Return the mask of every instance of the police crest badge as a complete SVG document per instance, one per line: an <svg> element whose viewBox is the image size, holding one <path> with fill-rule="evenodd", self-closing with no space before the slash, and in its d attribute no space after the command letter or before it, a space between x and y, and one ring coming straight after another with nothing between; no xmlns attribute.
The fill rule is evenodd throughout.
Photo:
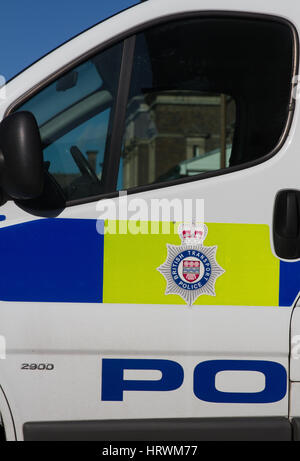
<svg viewBox="0 0 300 461"><path fill-rule="evenodd" d="M216 261L216 256L217 246L205 247L203 243L207 235L208 230L205 224L202 225L190 224L191 225L181 224L178 230L181 241L181 246L167 244L167 249L168 253L166 262L156 269L165 277L167 282L166 295L171 294L175 294L181 296L188 306L192 306L199 296L204 295L215 296L215 283L217 278L222 275L225 271Z"/></svg>

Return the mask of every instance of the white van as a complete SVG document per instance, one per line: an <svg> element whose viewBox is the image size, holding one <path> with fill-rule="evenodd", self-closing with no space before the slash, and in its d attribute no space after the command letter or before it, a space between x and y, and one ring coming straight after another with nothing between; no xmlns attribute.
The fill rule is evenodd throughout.
<svg viewBox="0 0 300 461"><path fill-rule="evenodd" d="M9 82L0 106L0 255L0 413L6 440L300 440L300 308L297 304L300 290L300 135L298 79L300 7L294 0L279 1L237 0L148 0L104 21L48 54ZM203 219L194 210L198 203Z"/></svg>

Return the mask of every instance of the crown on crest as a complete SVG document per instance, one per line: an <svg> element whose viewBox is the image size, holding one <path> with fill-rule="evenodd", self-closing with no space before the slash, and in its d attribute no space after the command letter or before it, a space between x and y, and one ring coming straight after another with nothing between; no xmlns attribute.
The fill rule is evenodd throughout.
<svg viewBox="0 0 300 461"><path fill-rule="evenodd" d="M179 226L178 230L181 241L183 245L202 245L207 235L207 226L203 223L184 223Z"/></svg>

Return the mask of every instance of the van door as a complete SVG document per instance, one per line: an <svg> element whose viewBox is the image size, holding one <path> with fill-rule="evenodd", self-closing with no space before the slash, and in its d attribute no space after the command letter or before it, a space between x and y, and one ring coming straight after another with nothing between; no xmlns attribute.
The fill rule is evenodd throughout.
<svg viewBox="0 0 300 461"><path fill-rule="evenodd" d="M299 284L289 282L296 279L297 265L283 260L288 257L273 246L273 211L277 193L288 186L293 168L288 167L293 157L291 144L284 146L284 131L290 125L294 100L290 98L297 57L293 53L293 33L289 23L258 16L242 16L226 14L179 18L149 28L137 34L119 171L118 188L127 190L130 213L127 236L109 232L105 237L104 302L114 302L121 307L111 313L114 343L119 345L119 354L114 351L104 359L102 383L105 387L103 408L115 418L125 417L129 406L135 417L187 418L288 416L288 394L285 386L279 389L271 372L269 381L267 368L287 369L290 309L298 295ZM141 346L143 359L167 359L183 365L184 383L172 392L141 392L142 384L131 383L129 379L143 379L140 370L131 371L123 383L122 404L113 391L107 393L106 388L116 376L114 358L140 358L141 353L133 353ZM203 199L206 227L197 226L197 199ZM129 348L127 335L123 331L129 315L132 334ZM166 232L163 224L157 232L155 221L167 221ZM267 397L270 382L278 389ZM151 230L144 221L151 215ZM199 378L206 380L206 373L210 377L206 387ZM284 372L276 382L287 380ZM131 368L130 362L124 362L124 369ZM140 362L140 366L147 368L147 362ZM131 366L140 368L138 361Z"/></svg>
<svg viewBox="0 0 300 461"><path fill-rule="evenodd" d="M289 328L292 306L298 293L298 265L279 258L273 247L273 208L277 192L297 185L296 129L291 126L294 107L292 80L297 68L295 29L285 20L257 15L189 12L169 18L159 12L151 25L139 25L137 32L89 57L9 109L31 111L38 121L44 150L46 190L36 201L3 204L2 253L6 268L1 278L1 324L8 343L7 360L1 363L4 389L16 421L18 437L22 439L24 423L26 439L69 439L79 432L81 438L144 438L152 427L155 440L168 437L171 421L181 421L179 437L208 438L206 418L217 428L221 418L236 418L235 431L242 427L245 438L254 417L274 438L287 437ZM222 420L219 436L228 422ZM290 143L285 142L290 128Z"/></svg>

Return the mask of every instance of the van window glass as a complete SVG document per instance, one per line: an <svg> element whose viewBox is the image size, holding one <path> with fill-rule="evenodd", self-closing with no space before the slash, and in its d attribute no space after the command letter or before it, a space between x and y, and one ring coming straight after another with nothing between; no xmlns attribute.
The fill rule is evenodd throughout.
<svg viewBox="0 0 300 461"><path fill-rule="evenodd" d="M66 201L85 198L91 196L98 195L103 192L102 181L102 172L109 141L118 86L122 48L122 44L118 44L100 53L84 63L76 67L58 79L38 93L18 109L32 112L37 120L39 127L44 150L44 157L45 167L62 191Z"/></svg>
<svg viewBox="0 0 300 461"><path fill-rule="evenodd" d="M137 35L130 93L128 102L118 185L118 189L128 189L140 186L166 182L240 165L263 157L274 149L283 133L289 112L293 64L293 33L288 25L276 21L250 18L213 17L182 20L151 28Z"/></svg>

